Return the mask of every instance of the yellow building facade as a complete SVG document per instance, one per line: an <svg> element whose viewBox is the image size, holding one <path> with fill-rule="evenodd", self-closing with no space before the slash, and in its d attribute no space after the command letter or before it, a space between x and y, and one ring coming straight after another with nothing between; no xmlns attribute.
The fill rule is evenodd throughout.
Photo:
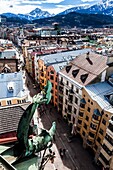
<svg viewBox="0 0 113 170"><path fill-rule="evenodd" d="M92 92L90 93L88 89L87 91L87 87L85 88L83 88L82 98L80 104L80 108L78 118L77 131L81 136L83 140L83 147L85 148L89 147L92 148L96 156L99 154L100 150L102 144L106 134L106 130L108 126L109 122L110 119L113 113L112 105L111 107L105 100L106 104L104 107L103 103L104 104L103 100L104 100L100 94L96 94ZM109 87L109 89L112 89L112 86L111 88ZM100 100L100 102L97 101ZM102 84L104 83L99 83ZM109 86L111 85L107 85Z"/></svg>

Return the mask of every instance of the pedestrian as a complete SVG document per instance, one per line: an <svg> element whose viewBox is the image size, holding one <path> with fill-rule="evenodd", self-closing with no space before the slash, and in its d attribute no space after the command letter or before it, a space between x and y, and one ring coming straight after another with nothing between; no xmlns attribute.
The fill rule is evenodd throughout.
<svg viewBox="0 0 113 170"><path fill-rule="evenodd" d="M54 134L53 136L53 141L55 142L56 141L55 136Z"/></svg>
<svg viewBox="0 0 113 170"><path fill-rule="evenodd" d="M59 150L61 158L63 158L63 152L61 147Z"/></svg>
<svg viewBox="0 0 113 170"><path fill-rule="evenodd" d="M64 147L63 152L64 157L66 154L66 149Z"/></svg>

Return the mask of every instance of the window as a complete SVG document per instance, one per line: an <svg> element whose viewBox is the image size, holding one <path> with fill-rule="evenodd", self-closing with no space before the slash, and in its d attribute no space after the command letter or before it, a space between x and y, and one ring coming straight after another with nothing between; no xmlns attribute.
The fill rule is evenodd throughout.
<svg viewBox="0 0 113 170"><path fill-rule="evenodd" d="M85 108L85 104L84 103L80 103L80 107L83 108Z"/></svg>
<svg viewBox="0 0 113 170"><path fill-rule="evenodd" d="M88 102L90 102L90 99L88 99Z"/></svg>
<svg viewBox="0 0 113 170"><path fill-rule="evenodd" d="M88 121L89 119L89 117L87 115L85 119Z"/></svg>
<svg viewBox="0 0 113 170"><path fill-rule="evenodd" d="M63 103L63 97L61 96L59 96L59 102Z"/></svg>
<svg viewBox="0 0 113 170"><path fill-rule="evenodd" d="M1 107L1 103L0 101L0 105Z"/></svg>
<svg viewBox="0 0 113 170"><path fill-rule="evenodd" d="M9 105L13 104L12 103L11 100L8 100L7 103Z"/></svg>
<svg viewBox="0 0 113 170"><path fill-rule="evenodd" d="M51 75L50 78L52 80L54 80L54 76Z"/></svg>
<svg viewBox="0 0 113 170"><path fill-rule="evenodd" d="M73 90L73 85L71 85L71 89Z"/></svg>
<svg viewBox="0 0 113 170"><path fill-rule="evenodd" d="M48 75L49 77L49 73L48 71Z"/></svg>
<svg viewBox="0 0 113 170"><path fill-rule="evenodd" d="M69 95L68 98L71 103L73 102L73 95Z"/></svg>
<svg viewBox="0 0 113 170"><path fill-rule="evenodd" d="M71 112L72 112L72 106L68 105L68 111Z"/></svg>
<svg viewBox="0 0 113 170"><path fill-rule="evenodd" d="M90 135L93 139L95 135L91 132L89 132L89 137Z"/></svg>
<svg viewBox="0 0 113 170"><path fill-rule="evenodd" d="M107 133L105 137L110 144L113 145L113 140Z"/></svg>
<svg viewBox="0 0 113 170"><path fill-rule="evenodd" d="M54 74L54 71L52 70L49 72L52 74Z"/></svg>
<svg viewBox="0 0 113 170"><path fill-rule="evenodd" d="M22 103L25 103L27 101L24 99L23 98Z"/></svg>
<svg viewBox="0 0 113 170"><path fill-rule="evenodd" d="M67 106L67 99L65 99L65 103Z"/></svg>
<svg viewBox="0 0 113 170"><path fill-rule="evenodd" d="M79 112L79 114L82 118L83 116L83 112Z"/></svg>
<svg viewBox="0 0 113 170"><path fill-rule="evenodd" d="M74 114L76 114L77 110L78 109L74 108Z"/></svg>
<svg viewBox="0 0 113 170"><path fill-rule="evenodd" d="M93 105L93 102L91 102L91 105Z"/></svg>
<svg viewBox="0 0 113 170"><path fill-rule="evenodd" d="M104 119L103 118L102 122L105 126L106 124L106 120Z"/></svg>
<svg viewBox="0 0 113 170"><path fill-rule="evenodd" d="M96 130L97 126L95 124L91 123L90 127L94 130Z"/></svg>
<svg viewBox="0 0 113 170"><path fill-rule="evenodd" d="M88 140L87 139L87 144L92 145L92 141Z"/></svg>
<svg viewBox="0 0 113 170"><path fill-rule="evenodd" d="M78 99L79 98L75 97L75 103L78 104Z"/></svg>
<svg viewBox="0 0 113 170"><path fill-rule="evenodd" d="M111 132L113 132L113 124L110 122L108 127Z"/></svg>
<svg viewBox="0 0 113 170"><path fill-rule="evenodd" d="M17 100L17 103L20 104L21 102L21 100Z"/></svg>
<svg viewBox="0 0 113 170"><path fill-rule="evenodd" d="M83 130L82 135L85 136L85 132Z"/></svg>
<svg viewBox="0 0 113 170"><path fill-rule="evenodd" d="M85 122L84 125L84 127L87 131L87 126Z"/></svg>
<svg viewBox="0 0 113 170"><path fill-rule="evenodd" d="M96 145L94 147L96 151L98 148L98 146Z"/></svg>
<svg viewBox="0 0 113 170"><path fill-rule="evenodd" d="M80 127L77 127L77 131L80 131Z"/></svg>
<svg viewBox="0 0 113 170"><path fill-rule="evenodd" d="M57 76L55 81L57 82Z"/></svg>
<svg viewBox="0 0 113 170"><path fill-rule="evenodd" d="M103 130L103 129L100 128L99 132L102 136L104 131Z"/></svg>
<svg viewBox="0 0 113 170"><path fill-rule="evenodd" d="M66 95L68 95L68 90L66 88Z"/></svg>
<svg viewBox="0 0 113 170"><path fill-rule="evenodd" d="M102 153L101 152L99 156L103 161L103 163L104 161L106 165L109 165L109 161L106 159Z"/></svg>
<svg viewBox="0 0 113 170"><path fill-rule="evenodd" d="M65 108L65 113L67 113L67 108Z"/></svg>
<svg viewBox="0 0 113 170"><path fill-rule="evenodd" d="M97 140L100 144L101 141L101 138L99 137L98 136Z"/></svg>
<svg viewBox="0 0 113 170"><path fill-rule="evenodd" d="M73 124L75 124L75 118L73 116Z"/></svg>
<svg viewBox="0 0 113 170"><path fill-rule="evenodd" d="M67 114L67 117L70 122L71 120L71 114Z"/></svg>
<svg viewBox="0 0 113 170"><path fill-rule="evenodd" d="M92 118L96 120L98 120L98 116L95 114L93 114Z"/></svg>
<svg viewBox="0 0 113 170"><path fill-rule="evenodd" d="M44 75L44 73L41 73L42 78Z"/></svg>
<svg viewBox="0 0 113 170"><path fill-rule="evenodd" d="M68 80L66 83L67 87L69 84Z"/></svg>
<svg viewBox="0 0 113 170"><path fill-rule="evenodd" d="M78 119L78 124L81 124L82 122L83 121Z"/></svg>
<svg viewBox="0 0 113 170"><path fill-rule="evenodd" d="M88 106L87 111L90 112L90 107L89 108Z"/></svg>
<svg viewBox="0 0 113 170"><path fill-rule="evenodd" d="M108 147L104 144L103 144L102 148L106 151L109 156L113 155L112 154L112 150L111 152Z"/></svg>
<svg viewBox="0 0 113 170"><path fill-rule="evenodd" d="M76 93L79 93L79 89L77 87L76 89Z"/></svg>

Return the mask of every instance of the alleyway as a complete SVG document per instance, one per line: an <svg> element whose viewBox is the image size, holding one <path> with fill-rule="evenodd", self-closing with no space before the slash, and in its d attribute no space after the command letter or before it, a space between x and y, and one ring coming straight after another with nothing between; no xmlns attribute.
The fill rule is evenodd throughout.
<svg viewBox="0 0 113 170"><path fill-rule="evenodd" d="M55 153L56 159L55 157L54 164L53 164L50 162L47 163L45 167L45 170L86 170L99 170L99 168L95 165L93 163L93 156L89 151L84 149L82 146L82 139L78 136L71 142L70 143L68 138L70 134L69 132L69 128L67 124L63 119L62 117L52 105L53 104L48 104L50 105L44 106L46 111L42 115L39 120L39 127L42 128L42 127L49 130L51 126L53 121L55 121L57 126L57 129L53 146L52 145L52 149ZM38 93L39 92L39 88L34 88L33 82L31 78L27 75L27 82L29 81L28 89L30 90L30 95L32 96ZM62 159L60 156L59 149L61 148L66 150L65 155Z"/></svg>

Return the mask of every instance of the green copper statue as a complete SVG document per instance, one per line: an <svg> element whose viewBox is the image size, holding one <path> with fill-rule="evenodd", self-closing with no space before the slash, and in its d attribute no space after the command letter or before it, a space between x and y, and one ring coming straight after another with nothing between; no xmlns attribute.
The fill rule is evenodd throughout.
<svg viewBox="0 0 113 170"><path fill-rule="evenodd" d="M33 97L33 103L30 104L25 111L20 120L18 127L17 134L18 144L16 144L14 148L14 152L15 152L17 156L21 154L22 154L21 157L25 157L41 151L48 147L52 140L54 135L55 135L56 128L56 124L57 123L53 122L52 126L49 131L42 129L42 132L37 136L33 136L30 140L29 137L29 126L32 118L34 114L36 109L42 104L44 103L48 104L50 102L51 98L51 92L52 86L50 81L47 81L47 84L41 92ZM19 151L18 149L19 147Z"/></svg>

